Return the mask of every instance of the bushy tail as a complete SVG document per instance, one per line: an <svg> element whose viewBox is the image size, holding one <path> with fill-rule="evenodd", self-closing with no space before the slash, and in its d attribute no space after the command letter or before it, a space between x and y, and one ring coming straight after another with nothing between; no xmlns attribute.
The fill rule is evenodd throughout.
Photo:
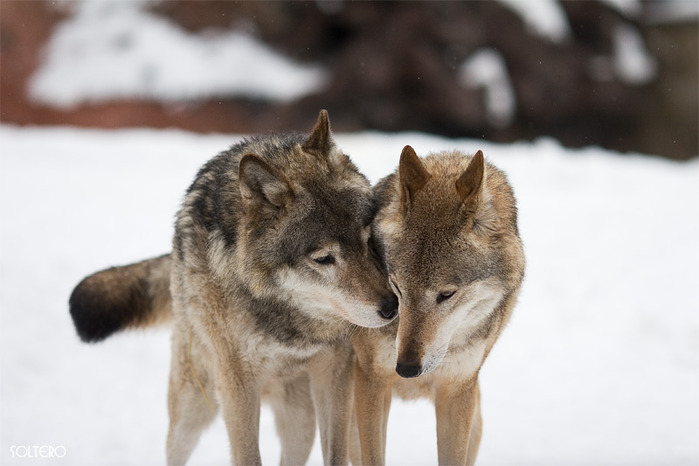
<svg viewBox="0 0 699 466"><path fill-rule="evenodd" d="M145 327L161 323L172 317L172 301L170 291L171 258L170 254L124 266L114 267L98 272L83 279L73 291L69 300L70 313L79 336L85 342L98 342L123 329Z"/></svg>

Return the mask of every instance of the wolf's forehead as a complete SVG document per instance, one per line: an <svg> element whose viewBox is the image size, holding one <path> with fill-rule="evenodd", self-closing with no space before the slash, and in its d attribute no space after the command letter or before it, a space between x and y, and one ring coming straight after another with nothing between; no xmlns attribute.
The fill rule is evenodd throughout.
<svg viewBox="0 0 699 466"><path fill-rule="evenodd" d="M289 214L289 227L306 242L311 244L332 241L341 242L352 241L359 236L363 228L371 222L372 204L370 197L354 190L335 190L320 186L316 186L303 194Z"/></svg>
<svg viewBox="0 0 699 466"><path fill-rule="evenodd" d="M448 283L455 285L467 284L477 280L482 280L496 273L499 266L499 259L497 253L486 251L471 243L464 236L415 235L404 235L399 238L394 237L386 247L387 261L393 272L402 276L427 284L443 285Z"/></svg>
<svg viewBox="0 0 699 466"><path fill-rule="evenodd" d="M309 195L306 211L312 211L313 216L335 220L339 218L344 222L355 221L368 225L373 218L374 211L372 195L369 186L354 186L346 183L334 184L336 185L322 184L312 184L308 186L307 191Z"/></svg>

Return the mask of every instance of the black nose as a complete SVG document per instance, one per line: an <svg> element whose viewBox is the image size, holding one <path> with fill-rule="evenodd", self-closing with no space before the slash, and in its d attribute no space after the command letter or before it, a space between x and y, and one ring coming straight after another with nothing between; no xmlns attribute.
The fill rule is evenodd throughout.
<svg viewBox="0 0 699 466"><path fill-rule="evenodd" d="M397 363L396 371L401 377L406 378L413 378L419 376L422 370L421 365L405 364Z"/></svg>
<svg viewBox="0 0 699 466"><path fill-rule="evenodd" d="M387 320L391 320L395 318L398 313L398 298L392 293L385 297L381 303L381 307L379 312L382 317Z"/></svg>

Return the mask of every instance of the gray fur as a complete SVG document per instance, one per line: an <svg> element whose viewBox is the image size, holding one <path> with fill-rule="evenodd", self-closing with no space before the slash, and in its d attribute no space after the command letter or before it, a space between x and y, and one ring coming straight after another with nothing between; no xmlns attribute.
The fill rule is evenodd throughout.
<svg viewBox="0 0 699 466"><path fill-rule="evenodd" d="M131 326L151 324L168 317L173 319L172 354L168 401L170 420L167 448L169 464L186 463L201 433L220 409L226 424L235 464L259 464L260 460L258 444L259 402L264 398L272 404L282 445L282 464L305 463L313 443L317 410L325 463L346 464L352 387L353 358L349 336L358 326L379 327L390 323L397 313L397 302L389 288L381 262L372 247L368 232L375 210L370 183L332 142L327 113L322 111L310 136L270 135L250 138L221 153L204 165L187 191L176 219L171 255L100 272L81 283L71 298L71 310L81 337L90 342Z"/></svg>

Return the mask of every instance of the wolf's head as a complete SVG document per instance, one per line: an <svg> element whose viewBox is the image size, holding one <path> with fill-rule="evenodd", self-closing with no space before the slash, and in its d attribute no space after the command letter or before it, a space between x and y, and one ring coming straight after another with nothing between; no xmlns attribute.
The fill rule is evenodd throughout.
<svg viewBox="0 0 699 466"><path fill-rule="evenodd" d="M397 299L391 291L380 263L370 244L371 224L375 211L370 183L334 144L331 137L327 113L322 111L309 137L303 141L281 141L270 153L249 153L241 158L239 166L240 190L243 212L238 231L241 242L238 248L238 258L251 269L247 274L249 287L259 296L274 294L285 297L314 318L335 320L340 317L362 327L378 327L388 323L397 315Z"/></svg>
<svg viewBox="0 0 699 466"><path fill-rule="evenodd" d="M377 188L384 204L376 219L376 227L383 246L391 284L399 299L399 324L397 340L397 373L404 377L415 377L432 370L441 363L456 333L476 336L490 333L488 329L497 319L505 297L516 292L523 277L524 260L517 228L515 201L511 189L502 173L485 162L480 151L472 157L456 152L436 154L421 160L409 145L402 152L398 173L384 180Z"/></svg>

